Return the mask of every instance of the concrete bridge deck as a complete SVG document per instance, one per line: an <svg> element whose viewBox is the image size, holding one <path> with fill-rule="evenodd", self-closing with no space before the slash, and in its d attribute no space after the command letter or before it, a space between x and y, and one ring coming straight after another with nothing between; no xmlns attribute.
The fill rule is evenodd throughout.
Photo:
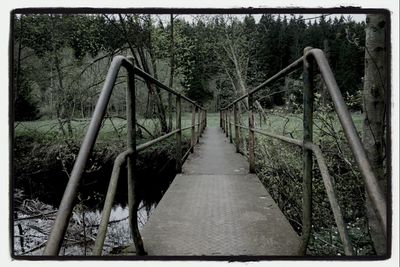
<svg viewBox="0 0 400 267"><path fill-rule="evenodd" d="M167 256L186 256L190 255L201 256L271 255L278 256L296 255L300 243L300 239L261 183L256 175L248 173L248 163L244 157L235 152L234 147L224 135L220 128L206 128L194 153L190 155L183 167L183 172L177 175L142 231L143 242L148 255Z"/></svg>

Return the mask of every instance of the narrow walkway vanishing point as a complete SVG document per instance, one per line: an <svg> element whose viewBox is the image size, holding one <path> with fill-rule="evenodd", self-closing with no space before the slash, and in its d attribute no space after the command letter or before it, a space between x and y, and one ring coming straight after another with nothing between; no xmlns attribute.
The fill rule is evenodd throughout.
<svg viewBox="0 0 400 267"><path fill-rule="evenodd" d="M255 174L248 174L248 163L243 156L235 152L234 148L224 136L220 128L206 128L199 145L194 154L190 155L183 167L182 174L177 175L142 231L143 242L148 255L165 256L163 255L178 256L185 255L208 256L219 255L223 256L240 255L296 255L300 243L300 239Z"/></svg>

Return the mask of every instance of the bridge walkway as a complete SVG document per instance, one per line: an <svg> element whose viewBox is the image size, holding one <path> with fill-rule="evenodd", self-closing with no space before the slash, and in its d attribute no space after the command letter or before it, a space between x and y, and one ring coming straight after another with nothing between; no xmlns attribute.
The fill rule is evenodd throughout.
<svg viewBox="0 0 400 267"><path fill-rule="evenodd" d="M189 156L183 167L182 173L177 175L143 229L142 234L143 242L148 255L167 256L225 256L240 255L253 256L260 255L296 255L300 243L300 239L255 174L248 174L248 163L243 156L235 152L235 148L224 135L220 128L206 128L194 153Z"/></svg>

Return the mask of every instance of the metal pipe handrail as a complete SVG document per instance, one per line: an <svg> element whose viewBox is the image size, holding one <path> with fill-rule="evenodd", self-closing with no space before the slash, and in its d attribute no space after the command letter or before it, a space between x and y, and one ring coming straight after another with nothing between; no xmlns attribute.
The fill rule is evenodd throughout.
<svg viewBox="0 0 400 267"><path fill-rule="evenodd" d="M177 137L177 171L180 172L182 161L180 156L181 152L181 132L199 125L198 137L206 126L206 119L199 120L197 124L192 120L192 126L181 128L181 111L180 98L189 102L198 109L200 119L200 113L204 117L206 113L205 109L192 100L168 87L164 85L153 77L138 68L134 66L133 58L128 58L121 56L116 56L111 63L90 123L73 168L54 223L44 251L43 255L57 255L59 251L68 226L78 189L79 183L85 169L89 156L92 151L101 127L101 123L105 115L107 106L109 102L120 68L124 67L128 73L127 100L127 122L128 126L127 141L127 145L128 149L117 157L113 169L113 174L110 180L110 183L104 208L106 212L101 221L107 221L104 216L109 217L108 209L112 202L113 196L120 168L124 161L128 158L128 198L129 220L130 227L136 250L138 255L146 255L143 244L137 224L137 208L138 204L136 179L134 179L134 163L138 152L175 134ZM135 122L135 74L156 84L171 93L177 96L177 125L178 129L162 136L140 145L136 147ZM103 244L107 227L102 224L99 233L99 241L96 241L96 246L95 253L100 255Z"/></svg>
<svg viewBox="0 0 400 267"><path fill-rule="evenodd" d="M348 233L338 201L336 195L334 188L332 179L330 175L326 164L325 159L320 148L316 144L309 142L304 142L303 140L291 138L263 131L253 127L253 131L266 136L301 147L303 147L313 152L314 156L316 157L317 161L321 174L326 192L327 193L331 208L333 212L335 221L338 226L338 230L343 244L346 255L353 255L353 250L351 242L349 238Z"/></svg>
<svg viewBox="0 0 400 267"><path fill-rule="evenodd" d="M254 132L292 144L301 147L305 148L312 151L316 158L323 179L324 185L330 204L331 208L333 212L335 221L338 226L338 230L345 250L346 255L353 255L353 250L343 218L342 212L341 212L334 189L332 179L330 175L324 158L322 152L318 146L312 143L308 142L303 142L303 140L291 138L285 136L274 134L275 133L266 132L256 128L251 128L238 124L236 125L238 127L249 130L253 130Z"/></svg>
<svg viewBox="0 0 400 267"><path fill-rule="evenodd" d="M341 124L353 154L359 167L365 182L367 192L373 203L375 213L377 214L385 236L387 235L387 208L386 199L378 183L378 181L373 171L360 138L358 135L356 128L341 93L328 62L322 50L318 49L310 49L305 56L313 56L321 72L323 79L335 105L335 110L338 115Z"/></svg>
<svg viewBox="0 0 400 267"><path fill-rule="evenodd" d="M121 167L126 161L129 156L133 155L134 151L132 150L128 150L123 152L117 156L114 162L111 178L110 179L108 188L101 217L101 221L98 230L93 251L93 255L97 256L101 255L101 254L105 239L108 225L113 203L115 196Z"/></svg>
<svg viewBox="0 0 400 267"><path fill-rule="evenodd" d="M188 126L178 129L174 130L168 133L158 137L140 145L136 146L136 151L138 152L142 151L151 146L177 133L183 131L187 130L192 128L192 126ZM196 126L200 124L198 123L194 125Z"/></svg>
<svg viewBox="0 0 400 267"><path fill-rule="evenodd" d="M364 180L367 192L371 199L374 210L378 217L385 237L387 234L387 207L386 200L383 194L366 155L365 151L357 132L353 121L342 96L328 62L322 50L308 47L304 50L304 55L288 66L252 90L248 93L241 96L224 107L220 109L220 125L224 132L229 136L228 126L233 125L230 121L231 111L232 106L234 113L235 136L238 137L237 132L239 127L249 130L249 145L254 141L254 136L252 136L254 132L261 133L254 126L252 99L253 94L263 88L270 83L288 74L298 68L303 62L304 96L304 116L303 120L304 130L304 137L301 145L303 148L304 174L303 185L303 241L300 249L301 253L305 253L311 230L311 193L312 159L308 151L312 150L320 166L323 159L321 160L322 153L316 145L312 144L312 116L313 110L312 106L313 76L313 65L311 60L315 61L317 65L334 103L335 109L354 157L361 171L362 176ZM247 127L237 124L237 103L247 97L249 98L249 127ZM249 147L250 173L254 165L254 148ZM267 134L271 137L277 138L283 141L289 141L286 137L279 136L272 134ZM237 152L239 152L238 142L235 142ZM302 144L308 144L306 147ZM311 149L307 146L313 146Z"/></svg>
<svg viewBox="0 0 400 267"><path fill-rule="evenodd" d="M137 146L136 149L137 152L139 152L161 141L181 131L179 130L181 129L177 129L175 130L170 132L157 138L153 139L152 140Z"/></svg>
<svg viewBox="0 0 400 267"><path fill-rule="evenodd" d="M93 114L92 119L89 125L87 132L83 141L72 171L65 191L51 232L44 251L44 255L58 255L70 218L74 204L80 179L84 171L87 161L95 143L101 124L101 122L105 114L107 105L111 96L112 90L121 66L125 67L128 70L131 64L124 56L115 56L112 62L108 72L100 95Z"/></svg>

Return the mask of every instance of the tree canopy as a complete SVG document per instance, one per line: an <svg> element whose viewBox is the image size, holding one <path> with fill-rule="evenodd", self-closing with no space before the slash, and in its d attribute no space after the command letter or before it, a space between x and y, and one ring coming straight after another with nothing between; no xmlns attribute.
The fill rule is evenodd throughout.
<svg viewBox="0 0 400 267"><path fill-rule="evenodd" d="M351 96L357 95L362 87L364 64L365 22L357 22L345 17L331 16L308 20L301 16L265 14L258 21L251 15L242 16L226 15L201 15L189 21L178 15L169 22L156 15L120 14L86 15L52 14L50 15L19 15L14 18L14 60L15 107L17 120L27 120L46 115L68 118L79 114L89 117L95 101L98 89L102 81L111 57L117 54L127 54L135 56L136 64L162 81L168 81L168 71L174 63L175 73L173 87L200 103L217 108L261 83L301 56L304 48L310 46L323 49L326 53L342 93ZM147 114L156 113L161 122L165 119L165 102L158 88L147 84L148 91L147 102ZM265 106L282 105L287 102L288 94L277 93L267 102L260 102ZM270 88L273 92L280 92L285 85L282 81ZM300 79L301 74L297 73L292 79ZM170 60L171 55L174 50L174 60ZM174 23L171 36L171 21Z"/></svg>

